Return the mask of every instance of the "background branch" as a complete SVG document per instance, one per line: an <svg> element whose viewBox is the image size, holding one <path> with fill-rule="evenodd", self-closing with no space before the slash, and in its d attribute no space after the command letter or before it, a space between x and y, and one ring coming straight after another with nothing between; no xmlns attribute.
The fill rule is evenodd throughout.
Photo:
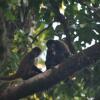
<svg viewBox="0 0 100 100"><path fill-rule="evenodd" d="M39 36L45 31L51 27L53 22L49 23L47 27L42 30L37 34L33 37L35 38L31 38L33 39L33 44L35 41L35 39L36 41L38 36Z"/></svg>
<svg viewBox="0 0 100 100"><path fill-rule="evenodd" d="M66 36L66 42L69 47L70 50L73 55L75 52L76 52L74 47L72 39L69 33L68 24L68 22L66 18L65 20L65 16L60 13L59 8L56 1L49 0L50 3L52 7L53 11L56 15L57 20L61 23L63 27L64 33Z"/></svg>

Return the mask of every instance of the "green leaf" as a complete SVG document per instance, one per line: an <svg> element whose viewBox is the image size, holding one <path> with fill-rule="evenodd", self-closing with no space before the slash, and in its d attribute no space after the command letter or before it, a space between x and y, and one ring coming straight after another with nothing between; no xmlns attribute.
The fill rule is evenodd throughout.
<svg viewBox="0 0 100 100"><path fill-rule="evenodd" d="M14 21L16 20L16 18L14 14L10 11L6 11L4 14L7 20Z"/></svg>

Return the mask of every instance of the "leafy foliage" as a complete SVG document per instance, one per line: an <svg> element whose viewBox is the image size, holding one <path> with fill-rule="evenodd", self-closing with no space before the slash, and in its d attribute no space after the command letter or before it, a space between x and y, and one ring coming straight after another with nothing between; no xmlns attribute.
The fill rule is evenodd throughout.
<svg viewBox="0 0 100 100"><path fill-rule="evenodd" d="M94 42L95 43L100 41L100 11L99 7L100 1L98 0L85 0L87 1L81 0L54 0L50 2L50 0L1 0L0 3L0 19L3 19L3 24L0 24L0 32L6 35L0 35L3 38L8 38L6 39L2 39L0 45L4 45L5 42L6 44L6 49L8 50L4 50L5 54L6 57L1 57L3 62L0 67L0 76L3 75L8 75L15 72L17 69L20 62L20 61L25 54L33 48L31 47L37 46L41 47L45 53L46 49L45 42L49 39L55 39L55 37L62 39L62 36L67 37L66 33L64 33L64 30L62 24L57 24L60 22L57 18L57 12L55 13L53 8L52 5L57 5L61 14L65 17L67 24L66 29L69 29L68 34L70 34L73 43L75 48L76 48L76 52L78 52L85 48L90 44ZM27 100L32 100L33 97L36 100L49 100L47 99L54 100L72 100L70 99L77 100L82 100L92 98L96 98L100 97L99 95L100 87L100 67L99 69L100 62L99 62L88 69L86 69L76 74L72 79L67 82L66 81L62 82L47 92L31 95L33 96L27 97ZM4 88L7 88L13 82L3 82L5 83L0 82L0 91L4 90ZM41 63L44 67L44 56L43 54ZM21 81L17 80L12 84L18 84L16 83ZM54 27L53 24L56 22L57 23ZM3 29L5 31L2 31L2 27ZM2 49L0 46L0 51ZM42 33L41 30L44 30ZM1 56L2 52L0 52ZM43 29L47 28L46 30ZM57 9L56 6L55 9Z"/></svg>

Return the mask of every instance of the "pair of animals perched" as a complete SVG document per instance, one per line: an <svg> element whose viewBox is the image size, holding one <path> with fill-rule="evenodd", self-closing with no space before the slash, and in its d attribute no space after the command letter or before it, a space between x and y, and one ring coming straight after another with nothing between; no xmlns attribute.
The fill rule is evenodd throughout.
<svg viewBox="0 0 100 100"><path fill-rule="evenodd" d="M35 63L36 56L37 58L41 53L41 49L38 47L34 47L36 48L33 48L31 52L30 52L25 56L21 62L17 71L14 75L5 77L0 77L0 80L13 80L18 78L22 78L24 80L31 78L31 77L36 75L40 73L42 73L42 71L36 67L34 63ZM64 42L57 40L48 40L46 44L47 48L47 52L45 66L46 64L47 69L49 69L53 67L58 64L59 64L65 59L70 56L70 52L67 46Z"/></svg>

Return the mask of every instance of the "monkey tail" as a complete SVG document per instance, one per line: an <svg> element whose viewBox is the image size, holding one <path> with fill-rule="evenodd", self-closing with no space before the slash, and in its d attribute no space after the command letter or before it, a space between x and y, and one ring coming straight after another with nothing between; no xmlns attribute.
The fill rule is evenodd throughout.
<svg viewBox="0 0 100 100"><path fill-rule="evenodd" d="M16 73L10 76L0 76L0 80L8 81L17 79L18 77L19 79L19 75L17 75Z"/></svg>

